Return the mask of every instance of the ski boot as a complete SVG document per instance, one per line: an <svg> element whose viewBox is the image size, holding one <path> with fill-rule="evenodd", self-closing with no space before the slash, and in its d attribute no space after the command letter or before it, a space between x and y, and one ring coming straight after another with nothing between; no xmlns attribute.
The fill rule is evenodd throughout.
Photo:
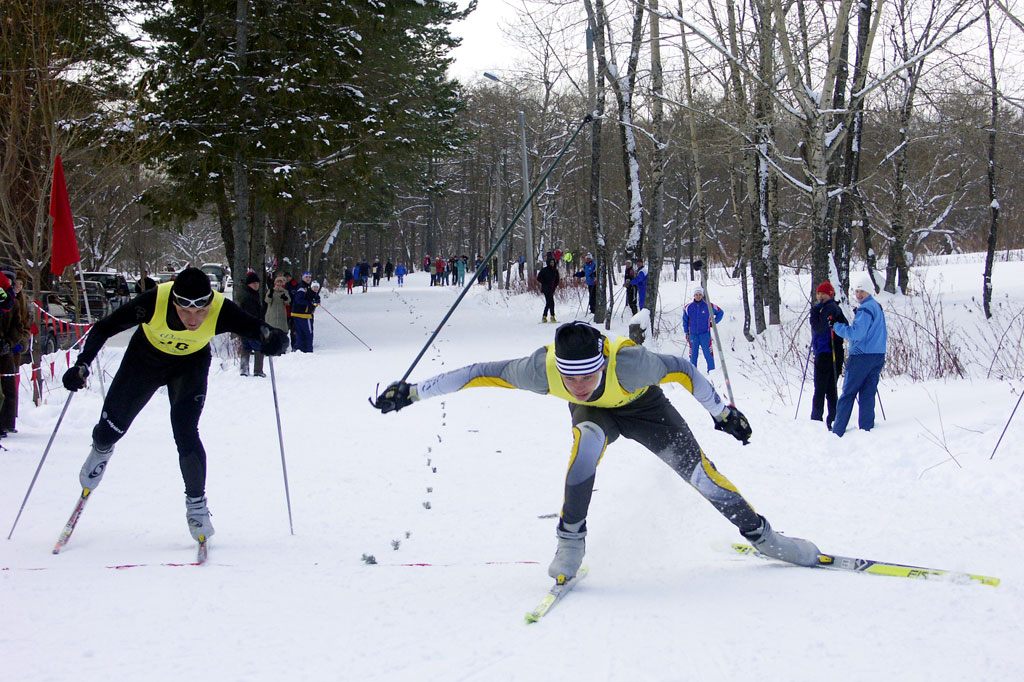
<svg viewBox="0 0 1024 682"><path fill-rule="evenodd" d="M544 323L548 322L548 318L546 314L542 316L542 323Z"/></svg>
<svg viewBox="0 0 1024 682"><path fill-rule="evenodd" d="M576 531L568 530L560 520L556 533L558 544L555 556L548 568L549 576L561 583L575 577L578 571L585 553L585 537L587 533L585 522L569 525L577 527Z"/></svg>
<svg viewBox="0 0 1024 682"><path fill-rule="evenodd" d="M190 532L193 538L197 541L204 541L209 539L215 532L210 520L210 513L207 506L207 500L205 496L195 497L190 497L186 496L186 517Z"/></svg>
<svg viewBox="0 0 1024 682"><path fill-rule="evenodd" d="M93 490L98 486L105 472L106 466L113 451L113 445L106 450L102 450L94 442L89 454L80 471L80 482L83 489Z"/></svg>
<svg viewBox="0 0 1024 682"><path fill-rule="evenodd" d="M761 515L761 524L756 530L742 534L759 553L772 558L803 566L813 566L818 565L819 550L814 543L804 539L792 538L782 535L773 530L767 520Z"/></svg>

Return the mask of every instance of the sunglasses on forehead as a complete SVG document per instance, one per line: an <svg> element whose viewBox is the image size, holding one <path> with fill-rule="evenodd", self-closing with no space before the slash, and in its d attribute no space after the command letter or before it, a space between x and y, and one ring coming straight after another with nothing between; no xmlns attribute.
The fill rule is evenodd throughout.
<svg viewBox="0 0 1024 682"><path fill-rule="evenodd" d="M172 291L172 297L174 302L178 305L184 308L202 308L207 306L212 299L213 295L212 291L208 294L204 296L196 298L188 298L180 295Z"/></svg>

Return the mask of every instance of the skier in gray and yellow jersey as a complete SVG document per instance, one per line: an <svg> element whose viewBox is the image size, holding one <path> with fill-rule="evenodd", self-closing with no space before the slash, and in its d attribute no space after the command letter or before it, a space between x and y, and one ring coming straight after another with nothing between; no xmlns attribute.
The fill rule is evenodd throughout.
<svg viewBox="0 0 1024 682"><path fill-rule="evenodd" d="M134 419L161 386L167 386L172 430L179 456L179 465L185 483L186 517L192 537L203 542L213 534L205 495L206 453L199 436L198 425L204 404L211 358L209 343L216 334L230 332L259 342L264 355L279 355L288 349L288 333L269 326L211 288L208 276L197 268L185 268L175 279L144 292L94 324L75 363L63 375L63 385L73 392L85 387L90 365L108 338L133 327L137 327L107 392L100 418L92 433L92 448L79 474L83 491L91 491L100 483L116 443L127 431Z"/></svg>
<svg viewBox="0 0 1024 682"><path fill-rule="evenodd" d="M585 553L586 519L594 486L597 466L608 445L620 436L642 443L688 482L742 533L762 554L791 563L810 566L818 564L818 548L811 542L777 533L763 516L759 516L733 485L704 454L686 422L667 399L659 384L675 382L685 387L714 418L715 427L746 443L753 432L745 416L734 406L725 404L707 379L685 358L651 352L624 337L610 339L582 321L559 326L553 344L539 349L529 356L507 361L478 363L414 383L394 382L376 399L375 407L383 412L396 411L417 401L473 387L487 386L522 389L567 400L572 420L573 442L564 491L564 499L556 534L559 543L548 573L559 582L575 577Z"/></svg>

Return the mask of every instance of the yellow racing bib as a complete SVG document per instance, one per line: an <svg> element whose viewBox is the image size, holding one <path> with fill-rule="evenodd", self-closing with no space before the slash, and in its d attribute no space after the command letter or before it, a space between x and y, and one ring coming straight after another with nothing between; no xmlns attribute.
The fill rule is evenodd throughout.
<svg viewBox="0 0 1024 682"><path fill-rule="evenodd" d="M623 406L635 400L644 394L649 387L644 387L631 393L626 391L619 383L616 374L617 352L624 347L636 344L627 337L618 336L613 340L605 339L603 352L606 358L604 391L601 396L594 400L582 401L575 398L565 387L557 368L553 344L547 346L546 369L549 393L573 403L589 405L605 408L611 408Z"/></svg>
<svg viewBox="0 0 1024 682"><path fill-rule="evenodd" d="M142 324L142 328L149 342L157 349L167 354L182 356L194 353L207 346L216 333L217 320L225 299L222 293L214 292L209 311L206 318L200 327L195 330L171 330L167 323L168 308L173 282L167 282L157 286L157 299L155 312L150 320Z"/></svg>

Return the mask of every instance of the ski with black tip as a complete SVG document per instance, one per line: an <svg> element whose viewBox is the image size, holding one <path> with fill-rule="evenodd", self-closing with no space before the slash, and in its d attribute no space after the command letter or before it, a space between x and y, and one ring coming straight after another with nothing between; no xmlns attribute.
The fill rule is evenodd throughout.
<svg viewBox="0 0 1024 682"><path fill-rule="evenodd" d="M999 578L977 574L878 561L874 560L819 553L818 563L812 567L899 577L943 580L956 583L965 584L975 581L985 585L997 586L1001 583ZM759 552L750 545L742 543L733 543L731 548L738 553L771 560L771 558Z"/></svg>
<svg viewBox="0 0 1024 682"><path fill-rule="evenodd" d="M69 540L75 528L86 503L92 490L84 487L73 511L59 537L52 551L53 554L59 554Z"/></svg>
<svg viewBox="0 0 1024 682"><path fill-rule="evenodd" d="M587 566L581 566L575 577L561 582L557 581L537 607L526 614L525 619L527 624L535 623L543 617L588 574L589 570Z"/></svg>

